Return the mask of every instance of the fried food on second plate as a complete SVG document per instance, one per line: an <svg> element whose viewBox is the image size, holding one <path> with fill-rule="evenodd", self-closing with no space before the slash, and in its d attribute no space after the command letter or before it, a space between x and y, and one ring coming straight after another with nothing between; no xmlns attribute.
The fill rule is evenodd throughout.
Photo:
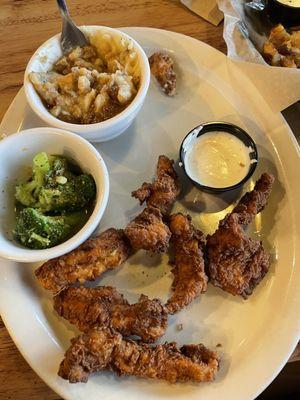
<svg viewBox="0 0 300 400"><path fill-rule="evenodd" d="M174 62L168 54L160 52L156 52L149 58L149 62L151 70L151 72L155 77L160 85L163 91L166 95L171 96L175 95L176 91L176 74L174 70Z"/></svg>
<svg viewBox="0 0 300 400"><path fill-rule="evenodd" d="M175 258L175 266L172 271L174 275L172 286L173 295L168 301L166 305L169 313L174 314L189 304L202 293L206 291L207 285L207 278L204 267L203 249L204 245L203 234L193 226L190 216L179 213L170 216L170 229L172 233L171 241L173 245Z"/></svg>
<svg viewBox="0 0 300 400"><path fill-rule="evenodd" d="M82 331L87 331L92 328L103 327L107 327L112 328L124 336L139 336L144 342L154 342L165 333L167 326L167 322L168 316L167 311L159 299L150 300L146 295L141 295L137 303L131 304L113 287L100 286L95 288L77 287L70 287L63 290L54 297L54 308L59 315L63 317L76 326Z"/></svg>
<svg viewBox="0 0 300 400"><path fill-rule="evenodd" d="M106 370L115 372L119 375L130 375L158 379L163 379L172 383L192 381L198 382L205 381L212 381L215 377L219 364L218 356L215 352L205 348L202 344L181 346L180 350L175 343L167 343L162 345L152 346L143 343L139 343L129 340L123 339L121 335L110 329L94 329L73 339L70 347L67 351L59 369L58 375L71 383L82 382L87 382L89 375L93 372Z"/></svg>
<svg viewBox="0 0 300 400"><path fill-rule="evenodd" d="M228 214L219 224L217 231L212 235L207 237L207 251L209 276L211 283L234 295L240 295L246 298L252 293L254 289L263 278L268 271L270 263L270 256L264 249L261 242L248 237L244 231L244 227L252 221L256 214L260 212L264 207L270 194L274 178L271 174L264 173L256 183L253 191L245 194L234 209L232 213Z"/></svg>
<svg viewBox="0 0 300 400"><path fill-rule="evenodd" d="M136 250L142 249L154 252L164 252L167 250L171 234L168 226L164 223L162 214L158 208L148 206L134 219L129 223L125 229L125 234L129 240L133 249Z"/></svg>
<svg viewBox="0 0 300 400"><path fill-rule="evenodd" d="M174 161L163 155L160 155L158 160L157 167L157 178L152 184L144 182L140 188L132 192L132 196L136 198L140 201L140 205L146 202L148 206L152 206L158 208L162 213L164 215L168 214L171 210L177 196L178 196L179 192L178 176L173 167Z"/></svg>
<svg viewBox="0 0 300 400"><path fill-rule="evenodd" d="M35 275L42 286L46 289L57 292L68 286L77 282L81 283L94 280L99 277L107 270L116 268L124 262L130 256L132 249L127 238L124 234L124 231L111 228L102 233L97 237L89 239L76 249L67 254L57 258L50 260L45 263L35 271Z"/></svg>
<svg viewBox="0 0 300 400"><path fill-rule="evenodd" d="M263 54L265 58L268 63L274 66L280 66L292 68L300 68L300 30L297 30L291 33L292 34L288 33L282 24L278 24L271 29L269 37L269 40L264 43L263 50Z"/></svg>

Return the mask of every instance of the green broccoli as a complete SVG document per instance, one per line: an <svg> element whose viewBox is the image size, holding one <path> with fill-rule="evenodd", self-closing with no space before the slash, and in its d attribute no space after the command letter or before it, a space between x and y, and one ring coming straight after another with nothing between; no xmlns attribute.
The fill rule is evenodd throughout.
<svg viewBox="0 0 300 400"><path fill-rule="evenodd" d="M80 176L81 172L80 168L75 166L66 159L65 157L57 155L50 155L49 158L50 165L50 169L46 176L47 185L54 185L61 180L57 178L62 177L67 179L65 180L70 180L74 178L76 174Z"/></svg>
<svg viewBox="0 0 300 400"><path fill-rule="evenodd" d="M14 235L18 241L27 247L35 249L43 249L55 246L68 238L85 223L88 217L87 206L96 197L96 187L94 179L91 175L83 174L78 166L71 164L66 158L56 155L47 156L45 151L36 155L33 160L33 173L31 178L28 182L21 184L16 187L17 212L16 227L14 231Z"/></svg>
<svg viewBox="0 0 300 400"><path fill-rule="evenodd" d="M25 206L34 207L37 201L38 195L41 188L45 183L45 177L50 170L50 165L47 153L43 152L36 155L33 160L33 175L29 182L24 183L16 186L16 190L15 197L18 202Z"/></svg>
<svg viewBox="0 0 300 400"><path fill-rule="evenodd" d="M39 193L37 206L40 211L44 212L75 211L84 209L90 201L94 199L96 195L96 188L93 176L82 174L64 182L58 180L58 183L54 185L47 185L41 188Z"/></svg>
<svg viewBox="0 0 300 400"><path fill-rule="evenodd" d="M61 243L72 235L75 229L83 225L87 217L83 212L54 217L50 216L45 216L38 211L32 208L25 208L18 214L16 222L16 227L14 231L14 235L17 240L26 247L34 249L43 249L52 247Z"/></svg>
<svg viewBox="0 0 300 400"><path fill-rule="evenodd" d="M48 212L56 214L61 211L70 212L84 209L90 201L94 199L96 195L96 188L94 180L91 175L81 174L79 167L68 162L67 158L57 155L46 156L48 155L44 152L36 155L33 160L33 175L30 181L16 186L16 199L21 205L37 209L42 212Z"/></svg>

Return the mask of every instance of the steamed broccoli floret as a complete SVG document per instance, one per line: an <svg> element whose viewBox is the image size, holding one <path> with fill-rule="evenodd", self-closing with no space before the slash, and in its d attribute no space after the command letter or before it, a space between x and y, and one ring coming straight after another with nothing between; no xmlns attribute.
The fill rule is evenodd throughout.
<svg viewBox="0 0 300 400"><path fill-rule="evenodd" d="M84 209L89 202L95 198L96 194L96 187L92 175L82 175L76 176L72 179L63 183L58 183L54 185L49 185L41 189L39 196L38 208L43 212L74 211Z"/></svg>
<svg viewBox="0 0 300 400"><path fill-rule="evenodd" d="M26 208L17 216L16 227L14 234L17 240L22 244L27 247L35 249L43 249L52 247L59 244L72 235L75 228L85 220L86 216L82 213L76 213L68 215L56 216L58 217L45 216L38 211L32 208Z"/></svg>
<svg viewBox="0 0 300 400"><path fill-rule="evenodd" d="M74 178L75 176L74 172L75 166L72 165L74 164L69 163L67 159L65 157L57 155L51 155L50 157L49 155L50 169L48 173L47 172L46 179L47 185L55 185L58 181L59 183L59 177L62 177L67 179L65 180L70 180ZM79 166L76 170L77 176L81 173Z"/></svg>
<svg viewBox="0 0 300 400"><path fill-rule="evenodd" d="M16 200L24 206L35 208L42 212L50 212L57 213L62 211L69 212L80 210L85 208L88 203L96 197L96 188L94 180L90 175L81 174L80 168L68 162L67 158L57 155L49 156L44 152L35 156L33 160L33 176L29 182L16 186Z"/></svg>
<svg viewBox="0 0 300 400"><path fill-rule="evenodd" d="M50 157L49 155L50 166L51 164L51 169L54 173L56 175L64 175L68 168L69 167L67 159L65 157L57 155L51 155Z"/></svg>
<svg viewBox="0 0 300 400"><path fill-rule="evenodd" d="M45 178L50 169L50 165L47 153L43 152L36 155L33 160L33 173L32 177L29 182L24 183L16 186L16 192L15 197L18 202L25 206L35 206L39 192L41 188L45 183Z"/></svg>
<svg viewBox="0 0 300 400"><path fill-rule="evenodd" d="M33 180L29 181L29 182L22 184L16 186L16 191L15 196L17 201L23 205L26 206L35 206L37 200L36 199L34 194L37 190L37 183Z"/></svg>
<svg viewBox="0 0 300 400"><path fill-rule="evenodd" d="M96 194L96 186L93 177L90 175L82 174L79 167L68 162L67 159L61 156L49 156L44 152L36 155L33 160L33 171L31 179L27 182L16 187L17 210L22 209L17 216L14 234L17 240L27 247L35 249L43 249L52 247L64 241L75 232L75 228L79 228L86 222L88 215L85 211L89 202L95 198Z"/></svg>

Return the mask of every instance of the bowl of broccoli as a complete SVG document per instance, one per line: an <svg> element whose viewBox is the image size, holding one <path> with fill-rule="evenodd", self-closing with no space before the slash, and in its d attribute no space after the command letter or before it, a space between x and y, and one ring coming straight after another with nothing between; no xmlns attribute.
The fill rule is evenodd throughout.
<svg viewBox="0 0 300 400"><path fill-rule="evenodd" d="M96 149L84 139L72 133L53 128L33 128L10 136L0 142L0 158L1 162L0 175L1 188L0 199L1 208L0 213L0 256L20 262L33 262L57 257L72 250L88 238L98 226L107 204L109 191L109 181L107 169L102 158Z"/></svg>

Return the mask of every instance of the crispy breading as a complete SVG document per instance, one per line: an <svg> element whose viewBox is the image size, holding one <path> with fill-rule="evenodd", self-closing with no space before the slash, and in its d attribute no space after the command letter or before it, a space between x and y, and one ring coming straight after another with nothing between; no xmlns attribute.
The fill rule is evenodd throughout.
<svg viewBox="0 0 300 400"><path fill-rule="evenodd" d="M297 68L297 66L294 58L291 54L290 56L286 56L282 57L281 64L282 67L293 68Z"/></svg>
<svg viewBox="0 0 300 400"><path fill-rule="evenodd" d="M291 68L300 68L300 31L297 30L289 34L281 23L272 28L270 32L269 39L264 44L262 53L266 61L270 64L274 66L281 66Z"/></svg>
<svg viewBox="0 0 300 400"><path fill-rule="evenodd" d="M251 294L256 285L260 282L267 272L269 268L269 254L264 250L261 242L252 239L246 236L242 227L239 223L239 218L238 214L231 214L223 220L215 234L208 238L207 244L209 264L209 275L211 283L234 295L241 295L245 298Z"/></svg>
<svg viewBox="0 0 300 400"><path fill-rule="evenodd" d="M170 229L172 233L171 241L173 245L175 260L175 266L172 271L174 275L174 279L172 285L173 294L166 304L169 313L174 314L189 304L202 293L206 291L207 285L207 277L205 273L203 253L204 241L203 234L193 226L190 216L179 213L170 216Z"/></svg>
<svg viewBox="0 0 300 400"><path fill-rule="evenodd" d="M252 222L255 216L264 209L271 192L274 179L273 175L264 172L256 183L254 188L252 191L245 193L234 208L232 213L238 213L239 224L247 225Z"/></svg>
<svg viewBox="0 0 300 400"><path fill-rule="evenodd" d="M149 58L149 62L151 70L151 72L155 77L160 85L163 91L166 95L171 96L175 95L176 91L176 74L174 70L174 62L172 58L168 54L160 52L156 52Z"/></svg>
<svg viewBox="0 0 300 400"><path fill-rule="evenodd" d="M158 379L163 379L172 383L192 381L198 382L205 381L212 381L215 377L219 364L217 353L206 348L202 344L194 345L187 345L179 349L175 343L168 343L161 345L153 346L124 339L120 334L108 329L95 329L72 340L70 348L66 352L65 357L61 364L58 375L71 383L82 382L87 382L89 375L93 372L105 370L113 371L120 375L130 375Z"/></svg>
<svg viewBox="0 0 300 400"><path fill-rule="evenodd" d="M296 30L291 33L291 39L292 47L295 47L300 49L300 30Z"/></svg>
<svg viewBox="0 0 300 400"><path fill-rule="evenodd" d="M246 298L253 292L253 290L263 278L268 271L270 262L270 255L264 250L261 242L250 238L246 235L243 228L250 223L258 212L262 211L266 204L275 178L270 174L264 173L256 183L254 190L244 195L234 209L232 213L228 214L219 224L217 231L212 235L207 237L207 251L209 276L211 283L234 295L240 295Z"/></svg>
<svg viewBox="0 0 300 400"><path fill-rule="evenodd" d="M36 270L35 274L38 280L44 288L56 292L60 291L65 287L78 282L82 283L86 281L92 281L99 277L107 270L116 268L124 262L130 256L132 249L125 235L123 230L119 230L112 228L102 233L97 237L89 239L76 249L65 255L48 261Z"/></svg>
<svg viewBox="0 0 300 400"><path fill-rule="evenodd" d="M144 182L140 188L132 192L132 196L138 199L142 205L146 200L147 206L134 220L129 223L125 229L125 233L129 239L133 249L137 250L142 249L154 252L166 252L171 234L169 229L164 221L164 217L169 213L178 194L179 190L177 175L173 167L174 162L164 155L160 155L157 164L157 178L152 184Z"/></svg>
<svg viewBox="0 0 300 400"><path fill-rule="evenodd" d="M129 223L125 229L125 234L129 240L133 249L136 250L142 249L154 252L164 252L167 250L171 234L169 228L163 220L162 214L158 208L148 206L133 220Z"/></svg>
<svg viewBox="0 0 300 400"><path fill-rule="evenodd" d="M280 66L281 64L281 60L282 56L281 55L276 48L271 42L267 41L266 41L263 46L263 54L265 58L265 59L270 65L275 66Z"/></svg>
<svg viewBox="0 0 300 400"><path fill-rule="evenodd" d="M296 31L291 33L291 42L292 48L291 52L295 63L298 69L299 67L300 69L300 30Z"/></svg>
<svg viewBox="0 0 300 400"><path fill-rule="evenodd" d="M287 32L282 24L278 24L272 28L269 35L269 39L272 44L278 49L291 39L290 34Z"/></svg>
<svg viewBox="0 0 300 400"><path fill-rule="evenodd" d="M132 192L132 196L136 198L140 201L140 204L144 204L145 200L148 206L152 206L157 208L165 215L170 212L175 200L179 193L178 177L173 167L174 161L163 155L160 155L158 160L156 173L157 177L153 184L144 182L140 188Z"/></svg>
<svg viewBox="0 0 300 400"><path fill-rule="evenodd" d="M146 296L142 294L137 303L131 304L113 287L100 286L95 288L75 287L69 287L57 294L54 298L54 308L59 315L63 317L76 326L82 331L87 331L92 328L103 327L109 327L119 332L124 336L139 336L144 342L154 342L166 332L168 315L166 309L158 298L151 300Z"/></svg>

